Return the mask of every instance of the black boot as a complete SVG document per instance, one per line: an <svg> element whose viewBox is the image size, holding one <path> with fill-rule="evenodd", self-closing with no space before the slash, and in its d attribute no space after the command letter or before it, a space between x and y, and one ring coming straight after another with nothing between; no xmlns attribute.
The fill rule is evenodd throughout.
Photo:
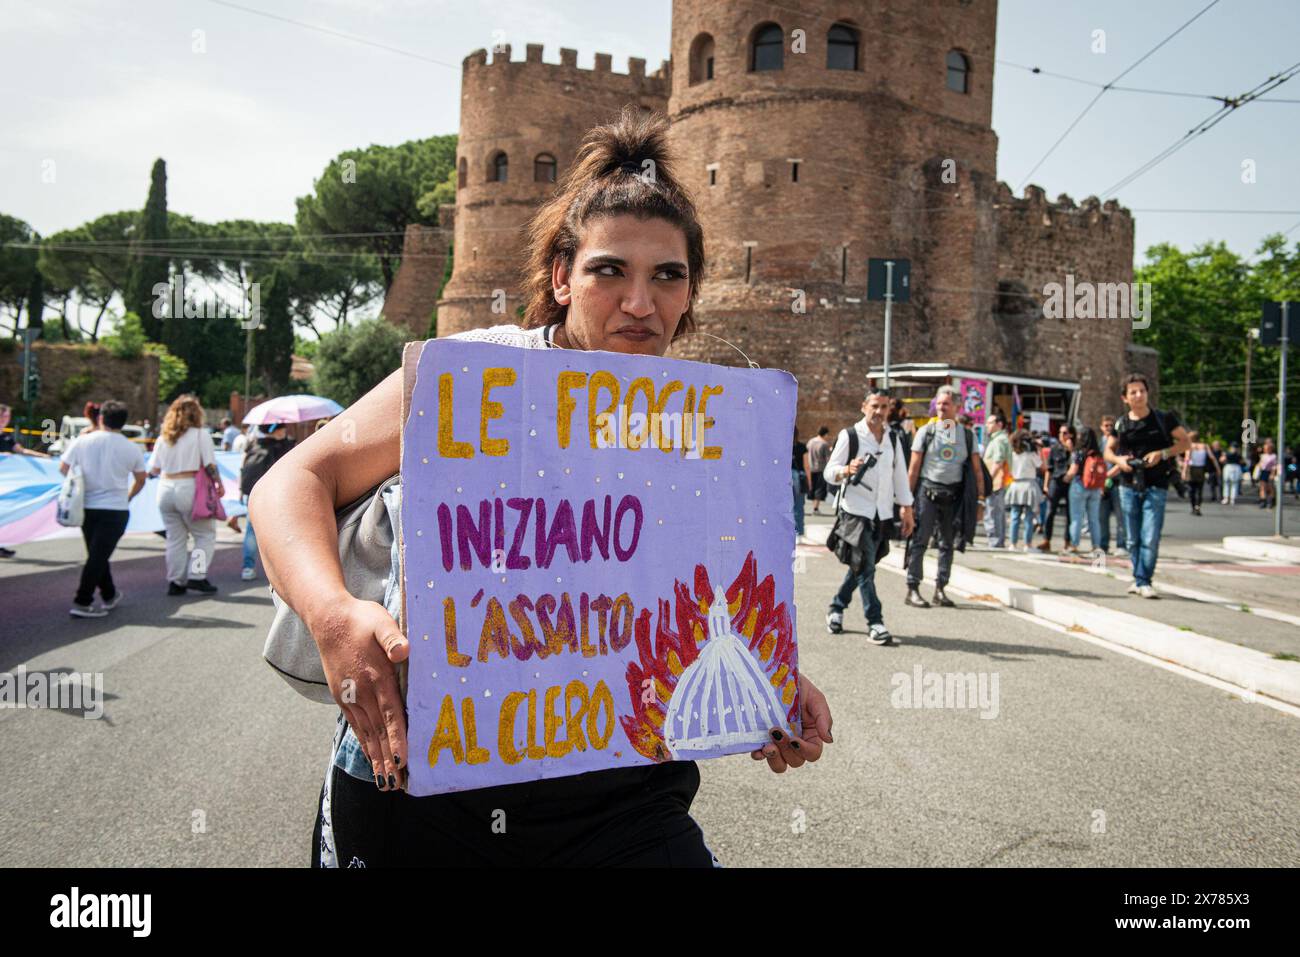
<svg viewBox="0 0 1300 957"><path fill-rule="evenodd" d="M955 607L955 603L947 597L943 587L941 586L936 586L933 598L933 603L943 607Z"/></svg>
<svg viewBox="0 0 1300 957"><path fill-rule="evenodd" d="M907 605L920 608L930 608L930 603L924 600L919 591L916 587L909 587L905 601Z"/></svg>

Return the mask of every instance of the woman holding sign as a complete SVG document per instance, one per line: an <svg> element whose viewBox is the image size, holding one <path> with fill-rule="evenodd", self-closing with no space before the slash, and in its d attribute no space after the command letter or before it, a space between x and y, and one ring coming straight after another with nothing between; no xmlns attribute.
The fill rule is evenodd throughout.
<svg viewBox="0 0 1300 957"><path fill-rule="evenodd" d="M403 378L399 370L276 464L258 484L249 503L264 562L275 591L305 622L318 645L329 687L343 714L316 824L314 866L453 865L458 864L709 865L715 862L689 812L700 774L692 761L669 761L426 797L412 797L400 788L408 757L405 711L394 666L409 656L408 640L383 605L354 598L346 589L339 559L335 513L399 472ZM665 119L628 108L616 123L590 131L553 198L541 207L530 224L524 329L508 326L466 333L456 338L533 348L560 348L663 357L673 340L693 328L692 308L704 268L703 234L691 201L672 173ZM768 744L752 754L778 773L819 758L831 735L831 716L824 696L801 675L802 738L773 727Z"/></svg>

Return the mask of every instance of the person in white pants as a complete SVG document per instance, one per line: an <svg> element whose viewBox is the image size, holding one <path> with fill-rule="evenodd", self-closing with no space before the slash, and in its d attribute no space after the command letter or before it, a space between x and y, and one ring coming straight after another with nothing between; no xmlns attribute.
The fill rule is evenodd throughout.
<svg viewBox="0 0 1300 957"><path fill-rule="evenodd" d="M166 532L166 569L169 595L180 595L190 590L206 593L216 592L207 575L215 549L215 524L212 518L195 520L191 517L198 471L205 471L217 485L219 494L225 492L215 462L215 452L210 433L203 426L203 410L193 395L184 395L174 401L168 411L149 463L150 474L162 476L158 492L158 505ZM195 545L192 553L188 542L192 536Z"/></svg>

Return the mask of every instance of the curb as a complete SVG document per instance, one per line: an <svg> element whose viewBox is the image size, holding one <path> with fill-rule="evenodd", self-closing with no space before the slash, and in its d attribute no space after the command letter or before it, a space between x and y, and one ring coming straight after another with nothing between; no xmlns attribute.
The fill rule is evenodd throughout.
<svg viewBox="0 0 1300 957"><path fill-rule="evenodd" d="M950 585L980 600L991 600L1077 632L1082 632L1229 683L1249 693L1258 693L1300 707L1300 664L1277 660L1267 654L1134 615L1106 608L1077 598L1045 592L1029 584L966 568L954 562ZM879 567L903 574L903 549L896 543ZM824 544L830 526L808 528L808 540ZM938 562L927 553L925 564L927 580L933 581Z"/></svg>
<svg viewBox="0 0 1300 957"><path fill-rule="evenodd" d="M1222 540L1223 550L1245 557L1283 562L1300 565L1300 546L1290 544L1275 537L1263 537L1231 536Z"/></svg>

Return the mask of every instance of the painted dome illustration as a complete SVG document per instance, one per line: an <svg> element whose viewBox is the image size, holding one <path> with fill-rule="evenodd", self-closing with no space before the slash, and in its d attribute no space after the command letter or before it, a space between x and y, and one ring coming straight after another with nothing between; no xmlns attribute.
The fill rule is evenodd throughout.
<svg viewBox="0 0 1300 957"><path fill-rule="evenodd" d="M681 675L669 703L663 729L665 744L675 758L690 752L707 752L738 745L760 746L769 740L768 732L772 727L786 728L785 712L771 683L744 643L732 630L728 606L722 588L716 587L714 601L709 611L708 636L699 655Z"/></svg>

